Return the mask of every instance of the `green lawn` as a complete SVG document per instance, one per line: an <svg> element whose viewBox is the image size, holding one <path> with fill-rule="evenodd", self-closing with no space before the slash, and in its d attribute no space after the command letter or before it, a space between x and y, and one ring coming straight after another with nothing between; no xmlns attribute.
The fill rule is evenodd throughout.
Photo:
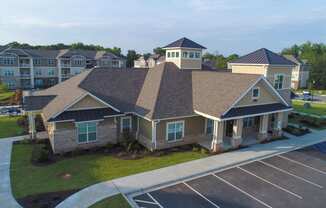
<svg viewBox="0 0 326 208"><path fill-rule="evenodd" d="M3 102L9 101L9 99L16 93L14 92L1 92L0 95L0 103Z"/></svg>
<svg viewBox="0 0 326 208"><path fill-rule="evenodd" d="M311 108L305 109L303 106L305 102L304 101L294 100L292 102L293 107L295 110L296 111L304 113L313 114L321 116L325 116L326 114L326 103L311 103Z"/></svg>
<svg viewBox="0 0 326 208"><path fill-rule="evenodd" d="M312 92L314 95L326 95L326 90L314 90L304 89L301 89L293 91L296 93L302 93L304 91Z"/></svg>
<svg viewBox="0 0 326 208"><path fill-rule="evenodd" d="M91 206L90 208L131 208L131 207L124 197L120 194L105 199Z"/></svg>
<svg viewBox="0 0 326 208"><path fill-rule="evenodd" d="M0 119L0 138L10 137L22 135L24 132L23 128L17 125L17 120L21 117L19 116L1 116Z"/></svg>
<svg viewBox="0 0 326 208"><path fill-rule="evenodd" d="M29 195L40 193L61 191L62 190L79 189L101 181L111 180L117 178L142 172L156 169L208 156L207 154L203 153L190 151L173 153L159 157L157 156L147 156L143 158L135 160L123 160L110 155L98 154L93 154L64 159L53 164L45 166L35 166L31 164L32 144L15 144L13 147L11 169L11 176L13 192L16 198L20 198ZM60 176L67 173L71 174L71 179L64 179Z"/></svg>

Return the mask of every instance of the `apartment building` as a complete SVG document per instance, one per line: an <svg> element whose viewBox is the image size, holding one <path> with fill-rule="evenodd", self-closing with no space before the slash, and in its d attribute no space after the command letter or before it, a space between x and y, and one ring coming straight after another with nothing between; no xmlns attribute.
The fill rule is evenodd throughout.
<svg viewBox="0 0 326 208"><path fill-rule="evenodd" d="M9 48L0 48L0 81L6 84L8 88L12 90L17 89L29 89L46 88L66 80L88 69L95 67L120 68L126 68L126 62L125 58L116 55L105 51L69 50L71 49L57 50L41 50L31 49Z"/></svg>
<svg viewBox="0 0 326 208"><path fill-rule="evenodd" d="M308 83L310 72L310 66L307 62L307 60L300 60L299 58L292 55L284 55L284 57L293 62L296 63L296 67L293 69L291 79L291 88L293 89L306 88L308 87Z"/></svg>

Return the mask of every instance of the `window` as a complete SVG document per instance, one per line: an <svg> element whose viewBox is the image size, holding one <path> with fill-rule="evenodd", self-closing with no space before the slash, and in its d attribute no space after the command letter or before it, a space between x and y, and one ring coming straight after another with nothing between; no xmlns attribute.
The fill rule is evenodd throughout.
<svg viewBox="0 0 326 208"><path fill-rule="evenodd" d="M119 67L119 61L117 60L112 60L112 67L117 68Z"/></svg>
<svg viewBox="0 0 326 208"><path fill-rule="evenodd" d="M121 120L121 132L130 131L132 127L132 122L131 117L122 117Z"/></svg>
<svg viewBox="0 0 326 208"><path fill-rule="evenodd" d="M189 52L189 58L194 58L194 52Z"/></svg>
<svg viewBox="0 0 326 208"><path fill-rule="evenodd" d="M12 70L5 70L4 72L4 76L9 77L14 76L14 71Z"/></svg>
<svg viewBox="0 0 326 208"><path fill-rule="evenodd" d="M35 79L35 83L36 87L42 87L43 85L43 80L41 79Z"/></svg>
<svg viewBox="0 0 326 208"><path fill-rule="evenodd" d="M33 59L33 64L36 65L40 65L41 63L41 59Z"/></svg>
<svg viewBox="0 0 326 208"><path fill-rule="evenodd" d="M252 127L254 123L254 118L252 117L247 117L249 118L244 118L243 121L243 127L245 128Z"/></svg>
<svg viewBox="0 0 326 208"><path fill-rule="evenodd" d="M51 65L55 65L55 59L48 59L48 64Z"/></svg>
<svg viewBox="0 0 326 208"><path fill-rule="evenodd" d="M55 70L53 69L49 69L48 74L50 76L54 76L55 74Z"/></svg>
<svg viewBox="0 0 326 208"><path fill-rule="evenodd" d="M206 134L211 135L213 132L213 127L214 123L213 120L209 119L206 119Z"/></svg>
<svg viewBox="0 0 326 208"><path fill-rule="evenodd" d="M258 87L256 87L252 89L252 99L258 99L260 95L260 88Z"/></svg>
<svg viewBox="0 0 326 208"><path fill-rule="evenodd" d="M173 58L175 57L175 52L173 52L171 53Z"/></svg>
<svg viewBox="0 0 326 208"><path fill-rule="evenodd" d="M77 123L78 141L78 143L86 143L94 141L96 141L97 133L97 123L95 122L83 122L81 123Z"/></svg>
<svg viewBox="0 0 326 208"><path fill-rule="evenodd" d="M201 55L200 56L200 52L196 52L195 54L195 58L199 59Z"/></svg>
<svg viewBox="0 0 326 208"><path fill-rule="evenodd" d="M167 57L170 58L170 52L167 52Z"/></svg>
<svg viewBox="0 0 326 208"><path fill-rule="evenodd" d="M167 123L166 136L166 140L169 142L174 142L180 140L184 137L184 121L179 121L175 122L171 122Z"/></svg>
<svg viewBox="0 0 326 208"><path fill-rule="evenodd" d="M14 89L16 85L15 81L11 80L12 81L8 81L7 84L6 82L8 89Z"/></svg>
<svg viewBox="0 0 326 208"><path fill-rule="evenodd" d="M283 87L284 74L276 74L274 78L274 88L277 89L282 89Z"/></svg>
<svg viewBox="0 0 326 208"><path fill-rule="evenodd" d="M42 73L41 69L37 69L39 70L35 70L35 75L37 76L41 76L42 74Z"/></svg>
<svg viewBox="0 0 326 208"><path fill-rule="evenodd" d="M1 57L0 60L0 64L7 65L14 65L15 63L15 57L5 56L3 57Z"/></svg>
<svg viewBox="0 0 326 208"><path fill-rule="evenodd" d="M179 52L176 52L176 58L179 58Z"/></svg>
<svg viewBox="0 0 326 208"><path fill-rule="evenodd" d="M182 52L182 57L184 58L188 58L188 52L184 51L186 52Z"/></svg>

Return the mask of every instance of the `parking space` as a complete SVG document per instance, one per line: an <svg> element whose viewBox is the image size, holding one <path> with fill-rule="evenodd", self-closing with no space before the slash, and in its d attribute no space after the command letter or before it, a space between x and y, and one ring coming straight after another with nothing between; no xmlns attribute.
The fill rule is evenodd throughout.
<svg viewBox="0 0 326 208"><path fill-rule="evenodd" d="M134 202L140 207L145 208L177 208L181 207L194 208L203 207L214 208L232 207L249 208L260 208L295 207L299 208L310 207L325 207L326 189L326 154L313 147L309 147L303 149L275 156L265 159L242 165L220 172L212 173L202 177L178 183L178 184L155 190L133 197Z"/></svg>

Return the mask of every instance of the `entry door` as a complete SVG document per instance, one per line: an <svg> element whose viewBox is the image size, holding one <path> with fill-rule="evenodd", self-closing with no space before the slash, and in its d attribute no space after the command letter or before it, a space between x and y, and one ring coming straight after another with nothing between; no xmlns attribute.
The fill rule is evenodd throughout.
<svg viewBox="0 0 326 208"><path fill-rule="evenodd" d="M228 137L232 137L233 135L233 127L234 121L232 120L230 120L226 122L226 136Z"/></svg>

